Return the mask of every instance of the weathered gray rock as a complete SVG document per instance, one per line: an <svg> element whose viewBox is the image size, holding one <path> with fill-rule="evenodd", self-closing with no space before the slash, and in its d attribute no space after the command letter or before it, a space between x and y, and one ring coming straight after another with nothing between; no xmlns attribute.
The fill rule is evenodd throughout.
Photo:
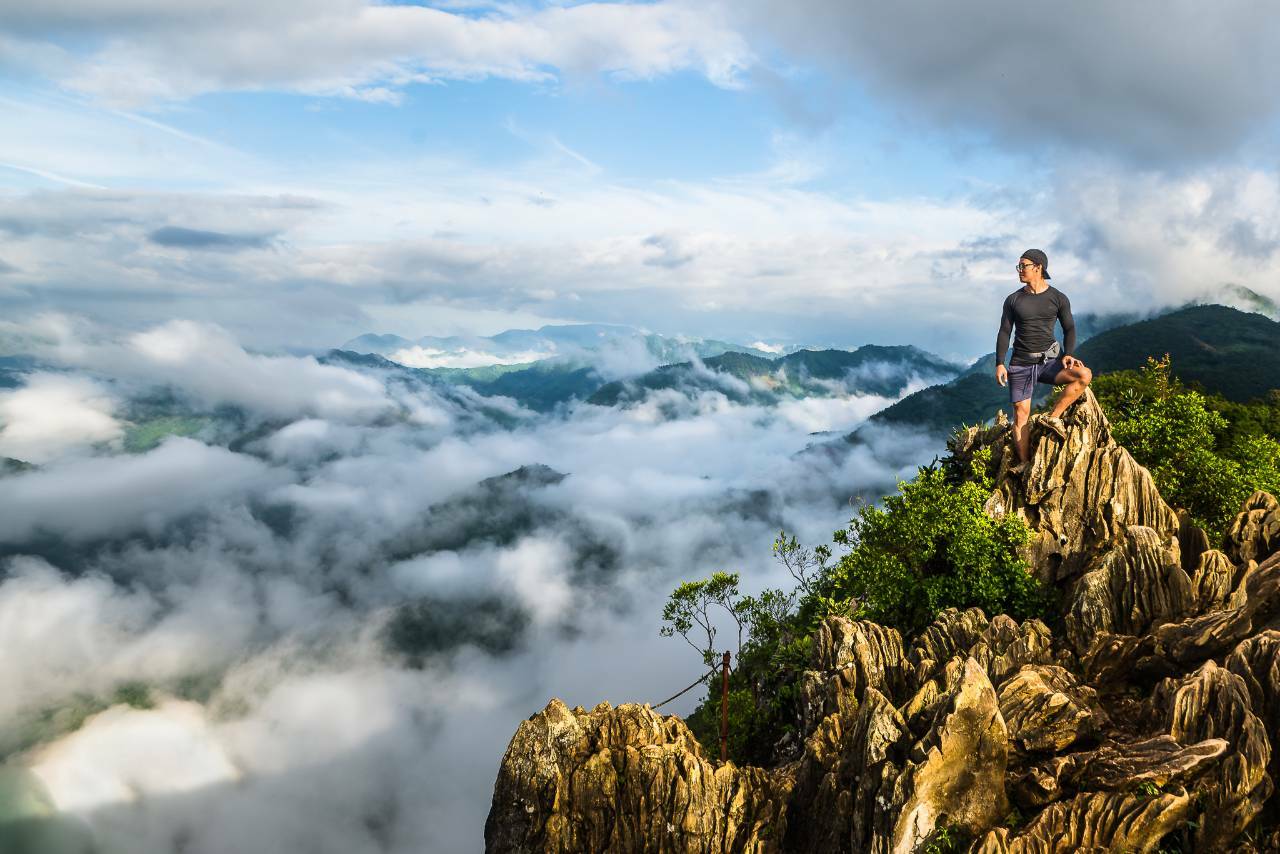
<svg viewBox="0 0 1280 854"><path fill-rule="evenodd" d="M1097 559L1069 591L1070 606L1065 618L1067 636L1081 654L1088 653L1097 634L1139 635L1151 627L1184 616L1192 605L1191 581L1178 563L1176 554L1168 549L1159 534L1150 528L1133 525L1125 530L1123 538Z"/></svg>
<svg viewBox="0 0 1280 854"><path fill-rule="evenodd" d="M1225 608L1233 588L1236 569L1226 554L1218 549L1202 551L1192 574L1192 588L1195 614L1202 614Z"/></svg>
<svg viewBox="0 0 1280 854"><path fill-rule="evenodd" d="M778 851L792 779L785 773L710 762L679 717L662 717L646 706L602 704L592 711L571 710L555 699L542 711L520 725L502 761L485 832L486 851L493 852L742 852Z"/></svg>
<svg viewBox="0 0 1280 854"><path fill-rule="evenodd" d="M1241 512L1228 529L1226 551L1233 563L1242 565L1252 561L1260 563L1280 549L1280 503L1270 494L1264 491L1257 491L1247 500Z"/></svg>
<svg viewBox="0 0 1280 854"><path fill-rule="evenodd" d="M1272 628L1280 628L1280 553L1266 560L1262 565L1248 568L1237 589L1229 599L1227 607L1192 618L1160 626L1152 633L1161 654L1176 662L1194 664L1211 657L1225 654L1245 639Z"/></svg>
<svg viewBox="0 0 1280 854"><path fill-rule="evenodd" d="M1027 665L1002 685L999 694L999 707L1009 730L1010 739L1024 751L1061 751L1084 737L1094 734L1106 721L1106 715L1098 705L1096 691L1080 684L1067 670L1057 666Z"/></svg>
<svg viewBox="0 0 1280 854"><path fill-rule="evenodd" d="M1271 746L1263 723L1252 711L1248 687L1242 678L1208 661L1193 674L1181 680L1164 680L1150 699L1153 710L1161 714L1170 735L1181 744L1193 744L1209 739L1224 739L1231 747L1211 780L1201 782L1204 810L1197 836L1198 851L1228 850L1231 842L1256 818L1274 787L1267 771L1271 756Z"/></svg>
<svg viewBox="0 0 1280 854"><path fill-rule="evenodd" d="M1193 801L1185 791L1152 797L1115 793L1090 793L1078 795L1070 801L1052 804L1033 819L1025 829L1015 835L1002 828L991 832L971 850L977 854L1081 854L1085 852L1134 852L1138 854L1156 851L1162 838L1189 816Z"/></svg>
<svg viewBox="0 0 1280 854"><path fill-rule="evenodd" d="M1181 527L1177 514L1162 500L1149 473L1112 439L1109 423L1089 390L1065 414L1066 442L1047 432L1034 432L1033 460L1025 480L1010 475L1000 479L986 509L993 515L1015 512L1027 521L1035 537L1027 555L1038 578L1055 585L1079 575L1133 526L1149 527L1164 546L1179 560L1178 534Z"/></svg>
<svg viewBox="0 0 1280 854"><path fill-rule="evenodd" d="M814 670L805 672L801 682L803 730L810 733L827 715L856 709L867 688L874 688L890 697L903 695L906 669L901 636L897 630L866 621L853 621L840 617L832 617L822 622L815 636L813 658Z"/></svg>

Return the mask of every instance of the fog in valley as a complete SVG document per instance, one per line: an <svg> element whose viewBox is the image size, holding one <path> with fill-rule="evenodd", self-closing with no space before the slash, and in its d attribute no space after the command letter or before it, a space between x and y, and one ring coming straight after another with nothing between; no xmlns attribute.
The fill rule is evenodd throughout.
<svg viewBox="0 0 1280 854"><path fill-rule="evenodd" d="M841 437L891 400L842 390L759 405L732 402L743 381L702 368L698 386L659 389L617 407L572 402L542 413L415 373L321 357L251 353L218 326L181 321L123 334L72 316L48 315L3 329L9 343L28 354L0 394L0 457L14 459L0 483L0 641L24 654L1 657L0 740L12 762L5 785L25 798L52 798L68 845L91 837L105 851L479 851L496 768L515 726L554 696L574 704L658 702L698 677L699 661L681 641L658 637L661 606L674 585L721 569L742 572L744 591L792 583L769 550L780 528L818 545L849 518L853 496L876 498L941 449L938 440L899 431L850 447ZM577 358L617 380L657 365L621 339ZM687 714L701 696L694 690L665 710ZM940 379L902 377L904 393ZM890 367L866 366L858 373L882 381Z"/></svg>

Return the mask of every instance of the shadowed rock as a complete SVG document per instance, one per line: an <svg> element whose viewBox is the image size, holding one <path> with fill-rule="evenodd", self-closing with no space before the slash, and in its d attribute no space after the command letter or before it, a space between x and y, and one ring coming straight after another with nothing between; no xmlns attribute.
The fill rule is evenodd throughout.
<svg viewBox="0 0 1280 854"><path fill-rule="evenodd" d="M971 850L977 854L1079 854L1089 852L1155 852L1162 838L1188 817L1192 807L1191 798L1184 792L1148 797L1129 794L1105 793L1082 794L1067 802L1055 803L1043 811L1022 831L1012 837L1005 828L993 831Z"/></svg>
<svg viewBox="0 0 1280 854"><path fill-rule="evenodd" d="M1226 539L1226 552L1234 563L1243 565L1252 560L1260 563L1280 549L1280 503L1270 494L1264 491L1257 491L1247 500L1241 512L1234 520L1228 531Z"/></svg>
<svg viewBox="0 0 1280 854"><path fill-rule="evenodd" d="M1091 688L1079 685L1076 679L1064 668L1053 666L1027 665L1001 686L999 697L1000 710L1008 727L1011 740L1025 751L1061 751L1081 738L1095 733L1107 719L1097 703L1096 692Z"/></svg>
<svg viewBox="0 0 1280 854"><path fill-rule="evenodd" d="M1181 556L1181 565L1190 575L1200 563L1201 555L1210 549L1210 545L1208 535L1204 529L1196 525L1190 514L1184 508L1176 511L1179 522L1178 538Z"/></svg>
<svg viewBox="0 0 1280 854"><path fill-rule="evenodd" d="M1192 588L1195 612L1201 614L1225 608L1231 592L1236 571L1227 555L1219 550L1207 550L1201 553L1192 577Z"/></svg>
<svg viewBox="0 0 1280 854"><path fill-rule="evenodd" d="M882 785L891 785L903 765L902 755L908 736L906 725L890 701L874 688L868 688L857 711L831 715L823 721L805 743L805 753L796 772L784 850L798 852L863 851L877 835L877 828L885 824L886 805L877 800Z"/></svg>
<svg viewBox="0 0 1280 854"><path fill-rule="evenodd" d="M1274 787L1266 771L1271 755L1271 746L1262 721L1252 712L1248 689L1243 679L1209 661L1191 675L1181 680L1165 680L1151 697L1151 707L1158 713L1163 712L1163 721L1172 737L1180 743L1189 744L1212 738L1225 739L1232 749L1222 760L1215 778L1201 784L1205 809L1197 837L1198 851L1228 850L1230 843L1257 816Z"/></svg>

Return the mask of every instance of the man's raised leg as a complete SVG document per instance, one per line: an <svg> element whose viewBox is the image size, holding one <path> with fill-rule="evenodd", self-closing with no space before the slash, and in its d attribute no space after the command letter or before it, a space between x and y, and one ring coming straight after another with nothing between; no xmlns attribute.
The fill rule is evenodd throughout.
<svg viewBox="0 0 1280 854"><path fill-rule="evenodd" d="M1077 400L1092 380L1092 373L1090 369L1077 362L1074 367L1062 369L1055 378L1055 384L1065 386L1049 417L1059 419L1069 406Z"/></svg>

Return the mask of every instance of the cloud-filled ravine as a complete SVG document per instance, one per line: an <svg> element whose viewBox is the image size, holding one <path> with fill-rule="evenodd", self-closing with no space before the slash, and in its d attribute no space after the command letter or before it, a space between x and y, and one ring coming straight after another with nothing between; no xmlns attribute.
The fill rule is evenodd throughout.
<svg viewBox="0 0 1280 854"><path fill-rule="evenodd" d="M578 372L628 387L624 398L602 406L571 397L534 408L447 376L349 352L302 356L250 351L218 326L180 320L125 334L70 316L50 315L2 328L7 353L0 376L0 642L25 653L1 657L0 735L7 803L39 801L37 830L74 847L90 838L104 851L219 851L400 852L478 850L496 766L516 724L556 695L570 704L661 700L697 677L698 663L680 643L658 636L660 606L675 583L723 569L741 572L748 589L783 583L769 546L782 527L815 544L848 519L853 496L875 498L939 450L937 440L900 429L864 432L862 444L801 454L850 431L895 398L948 376L870 361L834 380L794 375L814 354L780 356L767 380L734 377L690 342L622 334L593 348L562 352L537 379ZM682 352L689 364L657 383L644 378ZM770 353L742 347L750 365L772 365ZM858 391L888 381L892 396ZM688 712L692 693L671 707Z"/></svg>

